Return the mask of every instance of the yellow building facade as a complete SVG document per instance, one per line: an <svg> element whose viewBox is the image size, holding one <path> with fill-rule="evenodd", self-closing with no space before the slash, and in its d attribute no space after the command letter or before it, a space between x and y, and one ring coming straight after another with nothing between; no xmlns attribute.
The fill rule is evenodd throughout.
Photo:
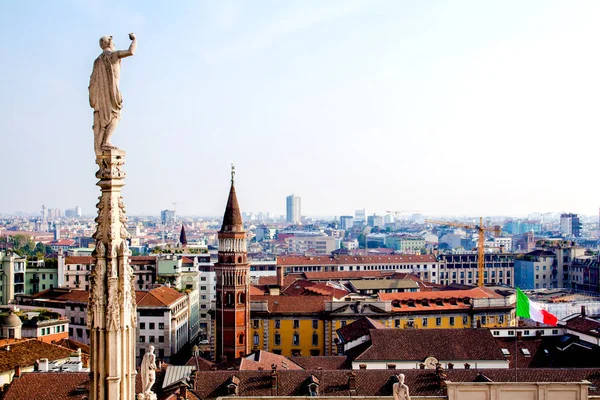
<svg viewBox="0 0 600 400"><path fill-rule="evenodd" d="M449 291L447 292L422 292L382 294L378 300L342 301L331 301L327 296L252 296L251 301L251 313L250 346L252 350L263 350L286 356L318 356L338 354L337 344L338 340L336 330L362 317L368 317L390 328L405 329L433 329L452 328L459 329L479 327L486 328L493 328L515 326L514 298L498 296L488 297L484 294L468 291Z"/></svg>

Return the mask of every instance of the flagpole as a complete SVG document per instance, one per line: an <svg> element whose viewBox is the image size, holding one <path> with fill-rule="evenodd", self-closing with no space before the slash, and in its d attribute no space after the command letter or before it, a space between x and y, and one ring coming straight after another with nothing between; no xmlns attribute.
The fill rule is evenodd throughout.
<svg viewBox="0 0 600 400"><path fill-rule="evenodd" d="M517 367L518 353L518 344L517 340L518 332L517 334L518 324L518 319L519 317L515 315L515 349L514 358L515 378L515 383L518 382L518 371Z"/></svg>
<svg viewBox="0 0 600 400"><path fill-rule="evenodd" d="M514 329L515 337L515 350L514 357L515 379L515 383L519 382L518 381L518 371L517 367L518 353L517 331L518 327L519 317L517 314L517 308L518 296L516 290L515 292L515 331Z"/></svg>

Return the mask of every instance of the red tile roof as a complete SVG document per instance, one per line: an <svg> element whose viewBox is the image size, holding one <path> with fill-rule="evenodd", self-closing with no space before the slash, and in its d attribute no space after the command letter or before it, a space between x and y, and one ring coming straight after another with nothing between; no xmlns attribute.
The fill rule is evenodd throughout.
<svg viewBox="0 0 600 400"><path fill-rule="evenodd" d="M92 264L93 262L93 257L91 256L67 256L65 260L65 264Z"/></svg>
<svg viewBox="0 0 600 400"><path fill-rule="evenodd" d="M159 307L170 306L181 298L186 296L174 289L165 286L161 286L148 291L136 290L136 297L137 305L141 307ZM69 301L76 302L87 303L89 299L89 291L75 289L61 288L53 288L34 294L32 297L37 300L47 300L65 302Z"/></svg>
<svg viewBox="0 0 600 400"><path fill-rule="evenodd" d="M239 371L250 370L257 370L261 369L266 370L271 370L274 365L277 369L290 370L301 370L301 367L286 357L269 352L260 350L248 357L242 358L239 367Z"/></svg>
<svg viewBox="0 0 600 400"><path fill-rule="evenodd" d="M353 256L341 255L336 257L326 256L285 256L277 257L277 265L287 266L306 265L351 265L374 264L402 264L425 263L433 263L437 262L435 255L382 255L371 255L367 256L359 255Z"/></svg>
<svg viewBox="0 0 600 400"><path fill-rule="evenodd" d="M355 321L340 328L336 331L339 337L346 343L353 341L368 334L371 329L391 329L384 325L379 322L367 317L361 317Z"/></svg>
<svg viewBox="0 0 600 400"><path fill-rule="evenodd" d="M136 291L136 299L138 307L168 307L183 298L186 295L172 288L164 286L160 286L149 291Z"/></svg>
<svg viewBox="0 0 600 400"><path fill-rule="evenodd" d="M450 361L487 360L504 361L505 357L489 329L424 329L420 330L412 329L373 329L369 331L371 346L355 358L356 361L400 360L405 361L423 361L430 356L434 356L439 360Z"/></svg>
<svg viewBox="0 0 600 400"><path fill-rule="evenodd" d="M389 293L378 293L379 300L385 301L386 300L421 300L426 299L430 300L441 299L449 299L453 298L460 299L464 298L475 299L504 298L503 296L491 290L477 287L472 289L464 290L434 291L430 292L411 292Z"/></svg>
<svg viewBox="0 0 600 400"><path fill-rule="evenodd" d="M66 302L67 301L82 302L87 303L89 298L89 292L84 290L73 289L65 288L54 288L39 292L33 295L32 298L38 300L49 300Z"/></svg>
<svg viewBox="0 0 600 400"><path fill-rule="evenodd" d="M579 315L574 317L567 319L565 326L569 329L578 332L583 333L595 337L600 338L600 322L596 320L591 318Z"/></svg>
<svg viewBox="0 0 600 400"><path fill-rule="evenodd" d="M262 296L251 296L251 302L262 302L266 301L268 312L274 314L287 314L312 314L324 311L325 307L325 302L332 300L331 296L273 296L266 295Z"/></svg>
<svg viewBox="0 0 600 400"><path fill-rule="evenodd" d="M10 344L10 351L5 350L8 349L4 343L0 348L0 372L4 372L12 370L18 366L24 367L33 366L36 361L42 358L46 358L51 361L65 359L73 353L72 349L59 346L54 344L48 343L34 339L30 339Z"/></svg>
<svg viewBox="0 0 600 400"><path fill-rule="evenodd" d="M24 373L19 379L14 379L7 391L4 400L28 400L37 399L42 400L89 399L89 373L85 372L61 372L57 373L49 372L44 373L36 372Z"/></svg>

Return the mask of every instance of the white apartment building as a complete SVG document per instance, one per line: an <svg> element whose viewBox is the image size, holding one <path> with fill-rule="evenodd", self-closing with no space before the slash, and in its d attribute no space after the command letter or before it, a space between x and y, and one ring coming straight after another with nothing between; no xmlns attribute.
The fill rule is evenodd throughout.
<svg viewBox="0 0 600 400"><path fill-rule="evenodd" d="M439 278L440 264L434 255L375 255L371 256L351 255L321 256L282 256L277 258L277 264L278 268L283 268L284 274L306 272L325 272L348 271L395 271L415 274L422 280L438 284Z"/></svg>
<svg viewBox="0 0 600 400"><path fill-rule="evenodd" d="M15 299L15 295L26 293L25 292L26 269L27 259L9 250L10 251L0 251L0 304L7 304Z"/></svg>
<svg viewBox="0 0 600 400"><path fill-rule="evenodd" d="M138 340L136 352L138 364L149 345L155 346L157 356L165 362L169 362L171 356L179 351L197 332L190 331L190 302L193 297L166 286L161 286L148 291L136 291L136 295L138 322ZM19 307L24 310L32 310L43 308L56 312L66 317L69 322L69 338L86 344L90 344L89 333L87 329L87 317L88 291L65 288L54 288L36 294L30 297L19 298Z"/></svg>
<svg viewBox="0 0 600 400"><path fill-rule="evenodd" d="M92 256L69 256L65 257L59 252L58 259L58 286L61 287L85 290L89 290L90 286L90 275L94 265ZM133 256L128 259L135 275L134 282L135 290L150 290L156 281L156 256Z"/></svg>
<svg viewBox="0 0 600 400"><path fill-rule="evenodd" d="M295 236L286 238L285 241L289 252L300 254L310 252L317 254L329 254L333 251L340 248L341 239L335 237L322 235L297 235Z"/></svg>

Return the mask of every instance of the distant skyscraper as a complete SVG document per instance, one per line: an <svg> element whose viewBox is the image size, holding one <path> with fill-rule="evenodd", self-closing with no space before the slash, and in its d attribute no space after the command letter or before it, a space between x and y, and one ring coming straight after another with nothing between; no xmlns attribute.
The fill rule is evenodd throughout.
<svg viewBox="0 0 600 400"><path fill-rule="evenodd" d="M340 216L340 228L344 230L351 229L354 223L354 217L350 216Z"/></svg>
<svg viewBox="0 0 600 400"><path fill-rule="evenodd" d="M162 223L171 223L175 222L175 211L173 210L162 210L161 213L161 219Z"/></svg>
<svg viewBox="0 0 600 400"><path fill-rule="evenodd" d="M76 206L75 209L76 217L78 217L78 218L82 216L82 207L80 206Z"/></svg>
<svg viewBox="0 0 600 400"><path fill-rule="evenodd" d="M580 230L581 226L579 218L577 214L567 213L563 213L560 217L560 232L566 236L580 237Z"/></svg>
<svg viewBox="0 0 600 400"><path fill-rule="evenodd" d="M366 209L362 209L360 210L356 210L355 213L354 223L361 224L366 224L367 220Z"/></svg>
<svg viewBox="0 0 600 400"><path fill-rule="evenodd" d="M301 198L292 194L292 195L287 196L286 201L286 221L292 223L297 223L301 221Z"/></svg>

